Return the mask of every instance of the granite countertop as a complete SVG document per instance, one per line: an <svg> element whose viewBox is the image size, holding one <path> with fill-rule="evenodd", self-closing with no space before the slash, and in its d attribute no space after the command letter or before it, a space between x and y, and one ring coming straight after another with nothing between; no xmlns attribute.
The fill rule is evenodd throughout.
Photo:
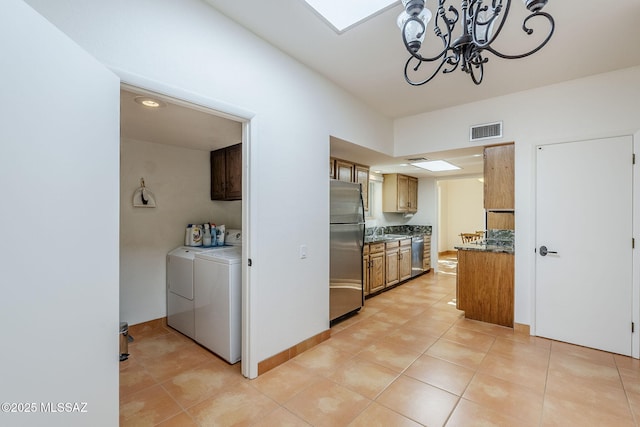
<svg viewBox="0 0 640 427"><path fill-rule="evenodd" d="M406 225L404 226L387 226L378 228L378 227L366 229L368 233L365 237L364 243L380 243L396 241L417 236L431 235L432 230L432 226L412 226ZM374 234L376 235L368 234L381 230L382 234Z"/></svg>
<svg viewBox="0 0 640 427"><path fill-rule="evenodd" d="M475 243L469 243L465 244L462 244L453 248L460 250L478 251L485 252L501 253L514 254L514 246L509 246L497 244Z"/></svg>
<svg viewBox="0 0 640 427"><path fill-rule="evenodd" d="M412 237L412 235L397 235L393 234L395 235L378 236L372 237L374 236L366 236L364 240L364 243L380 243L389 242L406 239Z"/></svg>

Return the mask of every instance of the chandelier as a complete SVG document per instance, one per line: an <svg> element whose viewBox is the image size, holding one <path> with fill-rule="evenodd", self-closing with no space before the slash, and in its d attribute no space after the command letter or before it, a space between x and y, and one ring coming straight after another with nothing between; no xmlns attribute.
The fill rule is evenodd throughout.
<svg viewBox="0 0 640 427"><path fill-rule="evenodd" d="M448 73L455 71L458 67L469 75L477 86L482 82L484 71L484 64L489 61L484 52L489 52L503 59L519 59L533 54L547 44L554 32L555 24L551 15L542 11L548 0L522 0L530 14L523 20L522 29L528 36L534 32L528 25L529 21L535 17L545 18L550 24L548 34L537 47L525 53L513 55L501 53L491 46L502 30L511 6L511 0L461 0L461 13L451 5L445 11L444 0L438 0L438 6L434 23L434 34L442 42L442 50L434 56L424 57L419 52L426 33L426 27L432 16L431 11L425 7L425 0L401 0L405 10L400 15L397 22L402 32L402 36L406 49L411 55L405 65L404 71L405 81L414 86L422 85L432 80L439 72ZM421 80L414 80L408 75L411 68L418 75L421 65L426 62L433 62L435 68ZM455 25L460 19L462 23L462 34L457 38L453 39L452 35Z"/></svg>

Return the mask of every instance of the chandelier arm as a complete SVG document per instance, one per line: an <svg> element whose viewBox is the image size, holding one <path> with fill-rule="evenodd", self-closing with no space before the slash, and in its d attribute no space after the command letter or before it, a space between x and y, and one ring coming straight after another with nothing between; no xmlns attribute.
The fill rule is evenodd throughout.
<svg viewBox="0 0 640 427"><path fill-rule="evenodd" d="M488 58L482 58L482 49L474 49L469 55L467 62L467 71L470 75L473 81L476 85L480 85L483 79L484 69L484 63L488 62ZM479 69L479 79L476 75L474 69Z"/></svg>
<svg viewBox="0 0 640 427"><path fill-rule="evenodd" d="M469 73L471 77L474 84L479 85L482 83L483 77L483 64L487 61L483 61L476 66L469 69ZM478 68L480 72L480 74L479 78L477 78L474 71L473 72L473 68Z"/></svg>
<svg viewBox="0 0 640 427"><path fill-rule="evenodd" d="M411 51L409 48L403 32L403 39L406 47L410 54L418 60L425 62L431 62L441 60L445 56L450 47L453 29L459 18L459 12L452 6L449 7L449 12L453 13L453 18L448 18L443 6L444 2L443 0L439 0L439 6L436 15L434 25L434 35L442 41L442 50L438 52L435 56L429 57L425 57L416 52ZM444 25L447 30L444 34L439 24L440 19L444 20Z"/></svg>
<svg viewBox="0 0 640 427"><path fill-rule="evenodd" d="M459 53L454 51L452 51L453 55L449 55L446 59L446 60L443 64L443 65L447 64L453 66L450 68L444 68L443 71L444 74L450 73L456 70L459 66L461 57Z"/></svg>
<svg viewBox="0 0 640 427"><path fill-rule="evenodd" d="M526 57L531 55L537 52L545 46L551 38L554 32L555 28L555 22L551 15L545 12L535 12L525 18L523 22L522 30L529 35L533 33L533 29L527 27L527 22L531 19L535 17L540 16L545 18L549 21L550 27L549 32L546 38L536 47L530 51L521 54L513 55L504 54L494 49L490 46L485 47L486 50L501 58L506 59L518 59Z"/></svg>
<svg viewBox="0 0 640 427"><path fill-rule="evenodd" d="M404 76L407 83L414 86L419 86L427 83L431 81L440 71L444 65L447 61L447 57L443 58L438 67L434 70L432 74L425 79L420 81L415 81L411 79L408 74L408 70L411 62L414 59L418 59L411 55L407 61L404 68ZM425 60L420 60L418 64L412 70L417 71L420 66Z"/></svg>

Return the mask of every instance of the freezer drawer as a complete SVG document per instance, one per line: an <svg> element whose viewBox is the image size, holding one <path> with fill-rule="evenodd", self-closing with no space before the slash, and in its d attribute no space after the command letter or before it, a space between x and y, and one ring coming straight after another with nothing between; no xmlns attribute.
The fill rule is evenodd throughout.
<svg viewBox="0 0 640 427"><path fill-rule="evenodd" d="M355 310L362 308L364 295L363 291L362 256L364 224L330 224L330 321Z"/></svg>

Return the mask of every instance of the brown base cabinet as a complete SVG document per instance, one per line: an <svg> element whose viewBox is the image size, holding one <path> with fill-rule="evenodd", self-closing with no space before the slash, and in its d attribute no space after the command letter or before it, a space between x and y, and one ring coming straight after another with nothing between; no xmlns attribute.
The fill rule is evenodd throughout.
<svg viewBox="0 0 640 427"><path fill-rule="evenodd" d="M514 327L514 254L464 250L458 250L457 279L457 308L464 311L467 318L510 327Z"/></svg>
<svg viewBox="0 0 640 427"><path fill-rule="evenodd" d="M411 238L396 241L372 243L365 244L363 250L363 287L365 296L371 295L393 286L411 278L412 268L412 257ZM430 270L430 256L425 263ZM428 244L429 248L425 250L430 254L430 243ZM430 240L430 236L426 236Z"/></svg>
<svg viewBox="0 0 640 427"><path fill-rule="evenodd" d="M431 268L431 235L424 235L424 239L423 260L423 266L424 272L429 272Z"/></svg>
<svg viewBox="0 0 640 427"><path fill-rule="evenodd" d="M385 243L385 287L392 286L400 282L399 267L399 241Z"/></svg>
<svg viewBox="0 0 640 427"><path fill-rule="evenodd" d="M400 241L399 256L398 255L399 263L399 281L403 281L411 278L412 266L411 239L405 239Z"/></svg>
<svg viewBox="0 0 640 427"><path fill-rule="evenodd" d="M370 244L365 244L363 252L363 270L364 292L365 296L379 291L384 289L385 283L384 267L385 261L384 243L374 243Z"/></svg>

